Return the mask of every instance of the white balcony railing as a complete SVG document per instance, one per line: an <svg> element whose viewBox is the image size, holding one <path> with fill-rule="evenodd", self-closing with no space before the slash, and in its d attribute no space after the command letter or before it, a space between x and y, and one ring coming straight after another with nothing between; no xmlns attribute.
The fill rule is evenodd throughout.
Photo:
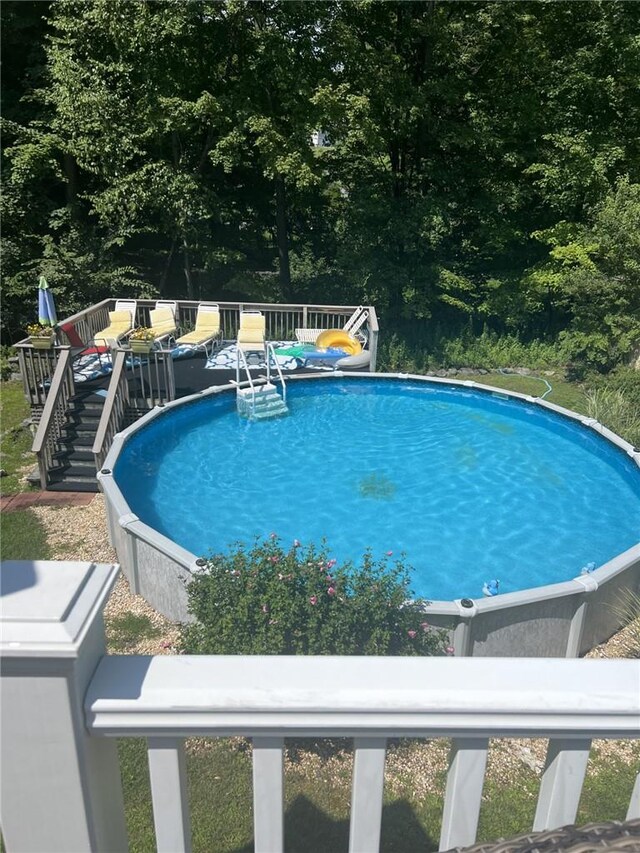
<svg viewBox="0 0 640 853"><path fill-rule="evenodd" d="M255 850L259 853L275 853L284 849L283 741L287 737L349 737L355 740L349 848L352 853L372 853L379 848L386 741L390 737L453 738L453 745L445 795L440 850L475 842L489 737L541 737L550 739L533 829L550 829L575 821L592 738L635 738L640 736L640 665L637 661L483 658L383 658L155 657L105 656L101 609L116 576L116 567L87 564L13 563L3 564L2 827L8 852L28 850L126 850L127 846L115 737L147 737L157 850L174 852L191 850L183 739L194 735L250 737L253 741ZM630 794L628 818L640 817L640 780Z"/></svg>

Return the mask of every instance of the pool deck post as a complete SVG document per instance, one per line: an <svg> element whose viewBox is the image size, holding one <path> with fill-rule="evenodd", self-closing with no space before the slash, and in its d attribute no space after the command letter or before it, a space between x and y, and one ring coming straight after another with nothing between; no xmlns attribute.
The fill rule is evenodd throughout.
<svg viewBox="0 0 640 853"><path fill-rule="evenodd" d="M570 658L579 657L585 624L588 611L591 594L597 590L599 585L595 578L588 575L584 575L574 579L576 583L581 584L584 588L584 592L581 597L571 620L567 642L565 657Z"/></svg>
<svg viewBox="0 0 640 853"><path fill-rule="evenodd" d="M472 651L471 646L471 621L478 611L474 601L471 599L456 599L455 602L459 610L458 621L453 632L453 640L454 656L461 657L471 656Z"/></svg>

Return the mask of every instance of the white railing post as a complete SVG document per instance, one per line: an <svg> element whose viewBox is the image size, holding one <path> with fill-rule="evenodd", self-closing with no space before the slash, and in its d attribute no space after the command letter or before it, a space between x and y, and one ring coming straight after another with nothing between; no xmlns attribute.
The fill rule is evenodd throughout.
<svg viewBox="0 0 640 853"><path fill-rule="evenodd" d="M554 739L549 742L544 773L542 779L533 828L534 832L550 829L573 823L576 817L589 755L591 739Z"/></svg>
<svg viewBox="0 0 640 853"><path fill-rule="evenodd" d="M84 724L83 701L88 684L104 652L103 606L117 576L119 567L89 563L5 562L1 569L2 597L2 702L1 825L8 851L59 853L128 850L116 741L90 737Z"/></svg>
<svg viewBox="0 0 640 853"><path fill-rule="evenodd" d="M157 853L191 853L191 832L187 790L186 762L183 741L179 739L148 738L148 755Z"/></svg>
<svg viewBox="0 0 640 853"><path fill-rule="evenodd" d="M284 847L284 739L280 737L258 737L253 739L253 797L254 819L254 853L282 853Z"/></svg>
<svg viewBox="0 0 640 853"><path fill-rule="evenodd" d="M475 841L479 816L487 757L488 745L488 738L457 738L453 740L448 774L439 849L448 851L451 847L472 845Z"/></svg>
<svg viewBox="0 0 640 853"><path fill-rule="evenodd" d="M354 756L349 845L349 853L368 853L379 850L381 829L386 748L386 740L377 738L356 738L354 745Z"/></svg>

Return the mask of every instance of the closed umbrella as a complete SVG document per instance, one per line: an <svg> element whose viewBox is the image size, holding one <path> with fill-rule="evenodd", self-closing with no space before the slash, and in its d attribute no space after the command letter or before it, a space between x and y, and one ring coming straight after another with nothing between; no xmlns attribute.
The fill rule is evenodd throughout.
<svg viewBox="0 0 640 853"><path fill-rule="evenodd" d="M53 326L57 323L57 319L53 295L50 289L47 281L44 276L40 276L38 288L38 319L40 324Z"/></svg>

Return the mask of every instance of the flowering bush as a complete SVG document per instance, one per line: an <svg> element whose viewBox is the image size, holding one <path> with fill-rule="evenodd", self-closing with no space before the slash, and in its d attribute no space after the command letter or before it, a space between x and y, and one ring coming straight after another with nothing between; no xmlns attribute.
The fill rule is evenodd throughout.
<svg viewBox="0 0 640 853"><path fill-rule="evenodd" d="M212 556L188 585L189 609L197 621L182 626L181 649L190 654L424 655L445 654L446 635L428 624L425 600L411 600L408 571L402 560L390 561L391 553L377 562L366 552L358 569L349 564L338 566L323 547L302 547L296 539L287 550L273 533L266 541L256 541L251 550L239 545L231 554Z"/></svg>
<svg viewBox="0 0 640 853"><path fill-rule="evenodd" d="M28 324L26 328L27 334L31 337L50 337L54 332L53 328L49 325L44 325L40 323Z"/></svg>
<svg viewBox="0 0 640 853"><path fill-rule="evenodd" d="M129 335L130 340L147 341L153 341L155 337L153 330L147 327L138 327L131 332L130 337Z"/></svg>

